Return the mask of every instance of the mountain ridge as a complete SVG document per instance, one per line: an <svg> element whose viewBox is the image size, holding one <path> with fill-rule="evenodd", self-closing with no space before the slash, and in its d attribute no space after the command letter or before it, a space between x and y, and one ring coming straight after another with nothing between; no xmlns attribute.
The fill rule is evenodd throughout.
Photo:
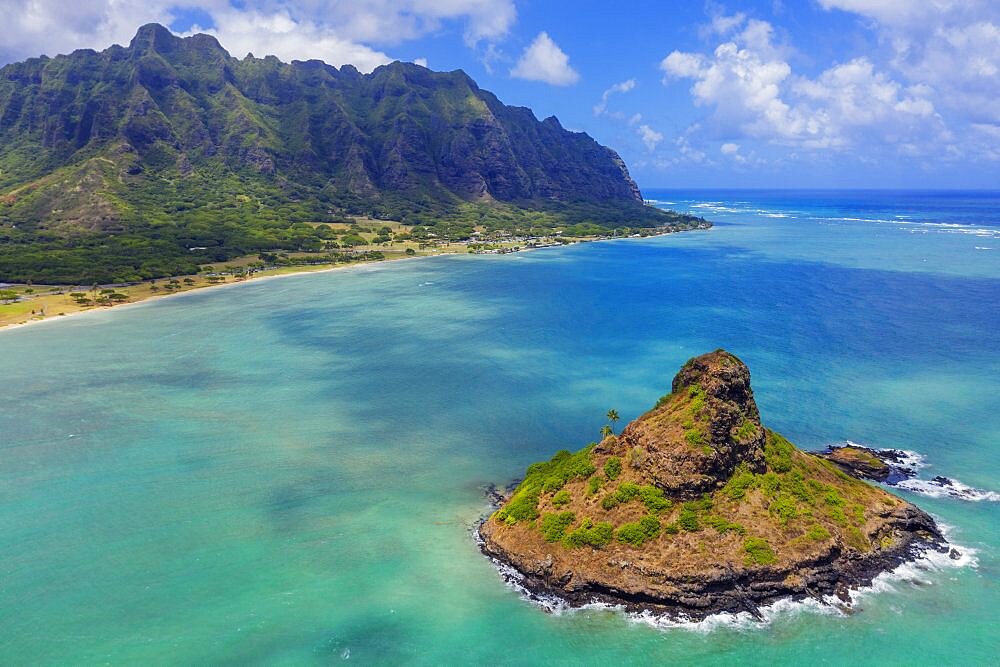
<svg viewBox="0 0 1000 667"><path fill-rule="evenodd" d="M364 75L350 64L337 68L317 60L282 62L273 56L234 58L210 35L179 37L157 24L142 25L129 45L26 60L0 68L0 235L5 245L63 260L104 253L103 260L122 265L121 248L102 248L95 234L114 247L120 234L174 249L172 266L122 266L114 278L143 278L259 250L299 249L316 235L296 224L334 221L361 215L429 228L440 238L465 239L475 229L510 232L583 225L599 230L693 224L697 219L647 207L621 156L584 134L566 131L554 116L539 121L530 109L505 105L460 70L437 73L412 63L393 62ZM16 278L27 270L10 249L0 253L0 278ZM212 252L176 261L181 248L209 248Z"/></svg>

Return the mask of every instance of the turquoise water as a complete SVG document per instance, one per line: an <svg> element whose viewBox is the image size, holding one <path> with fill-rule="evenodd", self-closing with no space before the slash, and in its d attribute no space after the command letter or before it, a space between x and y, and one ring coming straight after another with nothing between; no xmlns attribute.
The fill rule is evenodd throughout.
<svg viewBox="0 0 1000 667"><path fill-rule="evenodd" d="M505 585L471 540L471 527L487 509L481 486L515 479L528 463L596 438L609 406L630 420L667 390L673 374L687 357L722 346L741 356L751 368L764 421L806 448L850 440L919 452L928 463L921 476L946 475L978 489L1000 491L1000 198L997 194L646 192L669 207L702 212L719 224L708 232L580 245L509 256L453 256L244 284L0 333L0 365L4 398L0 420L0 663L421 663L525 664L530 663L989 664L998 653L999 503L967 502L902 492L950 526L953 541L975 550L974 565L917 569L861 598L853 615L790 609L773 613L770 623L722 622L690 628L659 628L604 608L548 615Z"/></svg>

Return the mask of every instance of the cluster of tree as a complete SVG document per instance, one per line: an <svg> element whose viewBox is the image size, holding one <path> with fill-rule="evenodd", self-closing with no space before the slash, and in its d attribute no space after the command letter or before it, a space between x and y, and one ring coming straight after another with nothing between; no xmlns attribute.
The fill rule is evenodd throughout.
<svg viewBox="0 0 1000 667"><path fill-rule="evenodd" d="M89 292L71 292L70 295L78 305L84 306L99 305L106 306L113 305L127 301L129 297L125 294L118 292L114 289L100 289L95 285L93 289Z"/></svg>

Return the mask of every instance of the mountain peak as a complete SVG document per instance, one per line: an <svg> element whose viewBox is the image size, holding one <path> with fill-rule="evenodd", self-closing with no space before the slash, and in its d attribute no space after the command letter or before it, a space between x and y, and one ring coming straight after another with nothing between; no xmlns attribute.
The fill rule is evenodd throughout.
<svg viewBox="0 0 1000 667"><path fill-rule="evenodd" d="M203 33L199 33L183 39L194 47L203 51L215 51L228 57L229 54L214 35Z"/></svg>
<svg viewBox="0 0 1000 667"><path fill-rule="evenodd" d="M168 51L174 49L181 39L172 33L169 29L158 23L149 23L140 27L131 41L129 47L134 50L141 51L147 51L151 50L162 51Z"/></svg>
<svg viewBox="0 0 1000 667"><path fill-rule="evenodd" d="M745 465L755 472L763 471L765 436L751 387L749 370L741 360L723 349L690 359L674 377L671 393L661 398L654 408L627 426L619 438L606 439L599 447L622 454L638 449L651 453L641 461L641 467L659 486L676 494L692 497L722 486L740 465Z"/></svg>
<svg viewBox="0 0 1000 667"><path fill-rule="evenodd" d="M128 47L115 46L101 52L83 51L60 57L59 76L45 78L49 60L35 59L2 67L5 86L0 91L0 222L39 234L26 246L0 254L0 279L39 280L38 266L4 263L3 257L19 252L35 255L53 229L80 261L53 257L45 262L47 280L72 283L80 279L118 282L197 270L195 264L243 255L247 248L234 236L216 250L214 243L182 231L167 249L150 244L142 258L110 252L100 275L92 271L88 245L76 242L76 233L107 236L140 220L162 221L193 230L223 209L250 226L278 219L288 222L341 220L345 216L369 216L433 229L434 237L467 240L481 223L510 232L560 228L583 235L623 228L663 231L708 227L704 220L646 206L622 159L587 136L565 130L553 119L540 123L529 110L507 106L461 71L435 72L411 63L394 62L363 76L350 64L337 69L318 60L284 63L274 57L233 59L211 34L182 38L153 22L139 28ZM250 199L266 203L250 215L221 190L209 186L218 179L238 178ZM192 207L178 212L174 186L193 188ZM190 246L213 247L212 252L191 253ZM271 240L267 250L293 244Z"/></svg>
<svg viewBox="0 0 1000 667"><path fill-rule="evenodd" d="M739 411L758 423L760 419L750 383L750 372L745 363L734 355L721 349L690 359L680 370L673 379L671 387L672 394L698 385L710 396L718 400L732 403Z"/></svg>

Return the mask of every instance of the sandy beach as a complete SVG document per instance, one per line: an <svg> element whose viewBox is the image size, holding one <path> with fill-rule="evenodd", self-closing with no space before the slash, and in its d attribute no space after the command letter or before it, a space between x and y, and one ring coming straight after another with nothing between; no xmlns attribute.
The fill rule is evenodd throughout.
<svg viewBox="0 0 1000 667"><path fill-rule="evenodd" d="M208 290L237 287L237 286L288 277L374 267L383 264L455 255L459 253L440 253L423 255L394 257L372 261L363 261L355 263L312 269L290 271L276 270L272 272L262 272L258 275L231 282L226 282L194 286L171 293L149 295L134 301L112 306L96 306L41 318L30 319L23 322L0 324L0 332L65 320L85 315L132 308L159 300L179 297L193 293Z"/></svg>

